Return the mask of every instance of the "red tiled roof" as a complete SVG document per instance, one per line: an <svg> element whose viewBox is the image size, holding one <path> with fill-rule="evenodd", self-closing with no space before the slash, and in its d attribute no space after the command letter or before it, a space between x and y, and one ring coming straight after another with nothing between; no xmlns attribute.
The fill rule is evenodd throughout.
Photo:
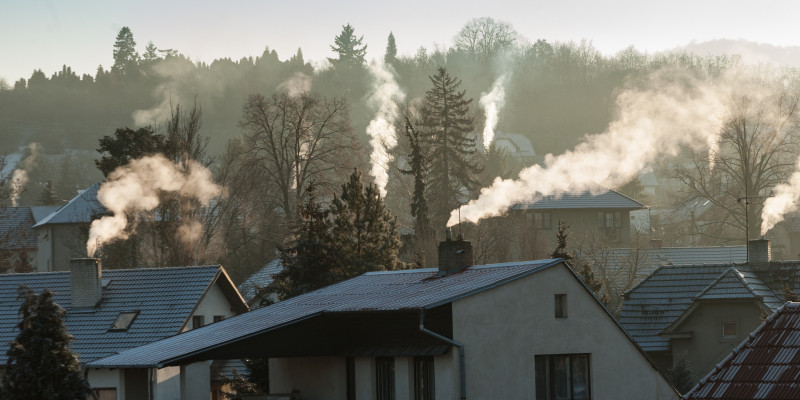
<svg viewBox="0 0 800 400"><path fill-rule="evenodd" d="M763 399L800 399L800 303L788 302L755 331L722 362L688 393L683 399L699 400L712 399L716 400Z"/></svg>

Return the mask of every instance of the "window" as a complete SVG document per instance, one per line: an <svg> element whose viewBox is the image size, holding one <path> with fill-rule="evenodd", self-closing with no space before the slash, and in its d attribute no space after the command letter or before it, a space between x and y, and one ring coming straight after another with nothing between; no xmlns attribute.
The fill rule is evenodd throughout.
<svg viewBox="0 0 800 400"><path fill-rule="evenodd" d="M117 400L117 388L92 388L92 392L94 393L94 397L98 400Z"/></svg>
<svg viewBox="0 0 800 400"><path fill-rule="evenodd" d="M535 370L536 400L589 400L591 395L590 391L589 354L568 354L566 355L543 355L535 357Z"/></svg>
<svg viewBox="0 0 800 400"><path fill-rule="evenodd" d="M599 228L622 228L622 219L621 212L597 212L597 224Z"/></svg>
<svg viewBox="0 0 800 400"><path fill-rule="evenodd" d="M123 312L119 313L109 329L109 331L127 331L132 323L138 315L139 311L134 311L132 312Z"/></svg>
<svg viewBox="0 0 800 400"><path fill-rule="evenodd" d="M204 316L193 316L192 319L192 329L196 329L202 327L204 324Z"/></svg>
<svg viewBox="0 0 800 400"><path fill-rule="evenodd" d="M395 400L394 366L394 357L376 357L376 390L377 400Z"/></svg>
<svg viewBox="0 0 800 400"><path fill-rule="evenodd" d="M545 229L547 230L552 229L552 214L548 212L538 212L534 214L534 218L535 228L540 229Z"/></svg>
<svg viewBox="0 0 800 400"><path fill-rule="evenodd" d="M216 315L214 316L213 317L213 322L219 322L225 319L225 316L221 315Z"/></svg>
<svg viewBox="0 0 800 400"><path fill-rule="evenodd" d="M722 324L722 338L735 338L737 335L737 325L736 321L723 321Z"/></svg>
<svg viewBox="0 0 800 400"><path fill-rule="evenodd" d="M555 310L555 318L567 318L567 294L555 294L554 298Z"/></svg>
<svg viewBox="0 0 800 400"><path fill-rule="evenodd" d="M433 357L414 357L414 400L431 400L435 398L435 374Z"/></svg>

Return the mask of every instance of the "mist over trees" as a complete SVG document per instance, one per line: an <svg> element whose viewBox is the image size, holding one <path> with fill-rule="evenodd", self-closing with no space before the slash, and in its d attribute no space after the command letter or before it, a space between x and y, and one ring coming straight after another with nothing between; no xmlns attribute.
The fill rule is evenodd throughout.
<svg viewBox="0 0 800 400"><path fill-rule="evenodd" d="M138 154L163 153L176 162L192 158L211 168L227 194L214 203L213 221L201 221L209 226L203 257L169 254L166 247L155 259L175 263L197 260L223 263L237 281L278 255L277 249L297 244L299 228L313 229L315 200L325 211L354 168L369 171L368 140L365 130L376 112L366 103L374 83L366 64L383 62L390 66L406 98L410 119L397 121L398 143L392 154L397 162L388 166L390 179L383 205L397 220L397 228L403 238L402 261L433 265L434 251L430 245L443 237L444 224L451 209L477 196L479 189L497 177L510 178L548 153L559 154L581 142L586 135L604 131L615 116L615 95L652 72L677 67L710 81L742 65L737 58L723 55L702 57L686 52L647 54L630 47L612 56L602 55L589 41L563 42L521 37L510 24L485 17L466 21L449 46L421 47L413 54L397 54L397 43L406 40L387 29L386 49L367 48L356 26L345 24L336 36L321 39L330 45L331 57L316 64L307 61L300 47L295 54L279 55L266 44L261 55L237 59L221 58L208 63L194 61L178 49L159 48L157 38L137 38L127 26L108 41L114 65L98 67L94 74L78 74L66 65L53 73L35 70L28 79L0 84L0 154L33 153L20 148L38 142L38 161L19 200L23 204L63 202ZM743 209L734 199L745 194L766 195L771 185L785 178L795 138L795 87L788 85L786 95L767 100L742 98L738 103L740 113L723 126L717 174L690 168L708 161L702 152L682 154L678 170L681 191L660 197L659 206L698 199L718 201L724 231L708 233L702 244L726 243L743 231ZM540 247L538 235L509 218L499 217L463 229L476 246L476 261L488 262L545 256L553 249ZM506 75L505 104L499 115L498 132L519 133L530 140L538 158L524 161L513 159L496 147L482 148L478 135L485 121L478 99L500 75ZM758 166L743 167L735 148L764 139L764 154L774 154L772 167L756 178ZM785 115L786 125L759 124L759 115ZM660 233L675 244L683 244L683 228ZM192 120L192 112L175 106L195 104L203 113ZM654 165L654 170L664 176L676 165ZM632 198L640 195L642 185L631 184ZM317 189L313 199L307 191L312 181ZM780 72L779 76L793 83L797 79ZM509 250L511 246L524 249L519 255ZM783 141L768 141L778 133ZM415 231L426 239L415 240Z"/></svg>

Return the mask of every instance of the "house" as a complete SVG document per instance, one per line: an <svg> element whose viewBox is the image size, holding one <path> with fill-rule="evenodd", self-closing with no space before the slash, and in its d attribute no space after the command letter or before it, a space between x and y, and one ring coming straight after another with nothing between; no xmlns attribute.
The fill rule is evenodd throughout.
<svg viewBox="0 0 800 400"><path fill-rule="evenodd" d="M31 207L0 207L0 265L4 266L0 272L30 272L36 268L35 261L38 255L38 245L37 236L33 227L47 216L58 208L49 206L33 206Z"/></svg>
<svg viewBox="0 0 800 400"><path fill-rule="evenodd" d="M787 295L797 293L800 288L800 262L770 261L769 240L751 240L748 245L749 263L736 263L665 265L658 268L646 279L624 294L620 323L661 369L666 369L683 363L698 378L714 368L725 356L766 318L782 305Z"/></svg>
<svg viewBox="0 0 800 400"><path fill-rule="evenodd" d="M283 266L280 258L276 258L272 260L242 283L238 288L241 294L251 309L258 308L274 303L278 300L276 293L270 293L265 290L271 286L274 280L274 276L283 270Z"/></svg>
<svg viewBox="0 0 800 400"><path fill-rule="evenodd" d="M87 257L86 243L89 226L92 220L109 212L96 198L101 183L97 183L82 191L67 203L37 223L33 227L37 234L37 241L39 250L36 260L37 270L41 272L70 271L70 259Z"/></svg>
<svg viewBox="0 0 800 400"><path fill-rule="evenodd" d="M605 243L611 247L631 247L630 212L634 210L645 209L645 205L613 190L605 190L598 193L587 191L579 193L565 193L560 195L546 196L533 202L512 205L511 212L524 215L530 227L541 234L542 238L550 241L548 248L553 248L555 235L558 228L558 221L563 221L570 225L571 237L583 237L590 236Z"/></svg>
<svg viewBox="0 0 800 400"><path fill-rule="evenodd" d="M0 275L0 365L6 365L8 345L17 335L18 313L22 300L16 297L19 285L26 285L38 293L47 288L54 292L54 300L66 310L64 321L70 334L74 336L72 348L85 368L98 359L246 312L247 307L223 268L219 266L180 267L176 268L102 270L95 259L75 259L71 265L71 270L64 272L13 274ZM116 369L88 368L86 372L89 382L99 399L123 399L142 398L149 393L159 399L173 399L180 389L179 367L156 369L120 368Z"/></svg>
<svg viewBox="0 0 800 400"><path fill-rule="evenodd" d="M800 374L800 343L796 340L800 335L800 303L788 302L779 309L741 343L720 363L699 382L684 398L688 400L794 399L800 398L800 386L797 379Z"/></svg>
<svg viewBox="0 0 800 400"><path fill-rule="evenodd" d="M676 247L659 247L661 241L651 240L652 247L618 248L579 248L576 253L577 257L591 264L595 273L602 282L611 299L610 308L616 312L621 304L622 294L630 289L649 276L658 268L666 265L711 264L728 265L732 263L743 263L747 261L747 247L743 245L739 246Z"/></svg>
<svg viewBox="0 0 800 400"><path fill-rule="evenodd" d="M529 138L524 135L517 133L496 132L493 141L494 145L499 149L503 150L507 156L507 163L510 170L516 172L524 168L535 164L542 161L542 157L538 157Z"/></svg>
<svg viewBox="0 0 800 400"><path fill-rule="evenodd" d="M270 392L298 394L302 399L427 399L562 398L585 399L676 399L680 396L563 259L471 266L472 252L469 242L448 240L439 246L439 268L372 272L198 329L91 362L96 368L180 368L188 373L182 379L193 382L182 395L191 399L207 391L205 360L251 357L269 357Z"/></svg>

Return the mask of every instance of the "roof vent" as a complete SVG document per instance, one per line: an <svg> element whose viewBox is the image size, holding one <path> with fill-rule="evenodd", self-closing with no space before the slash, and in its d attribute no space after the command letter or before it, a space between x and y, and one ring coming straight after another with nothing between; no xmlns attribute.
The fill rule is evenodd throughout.
<svg viewBox="0 0 800 400"><path fill-rule="evenodd" d="M438 260L439 276L448 275L461 270L473 264L473 250L470 242L464 240L460 234L457 240L451 240L451 228L446 228L446 240L439 243L438 252Z"/></svg>

